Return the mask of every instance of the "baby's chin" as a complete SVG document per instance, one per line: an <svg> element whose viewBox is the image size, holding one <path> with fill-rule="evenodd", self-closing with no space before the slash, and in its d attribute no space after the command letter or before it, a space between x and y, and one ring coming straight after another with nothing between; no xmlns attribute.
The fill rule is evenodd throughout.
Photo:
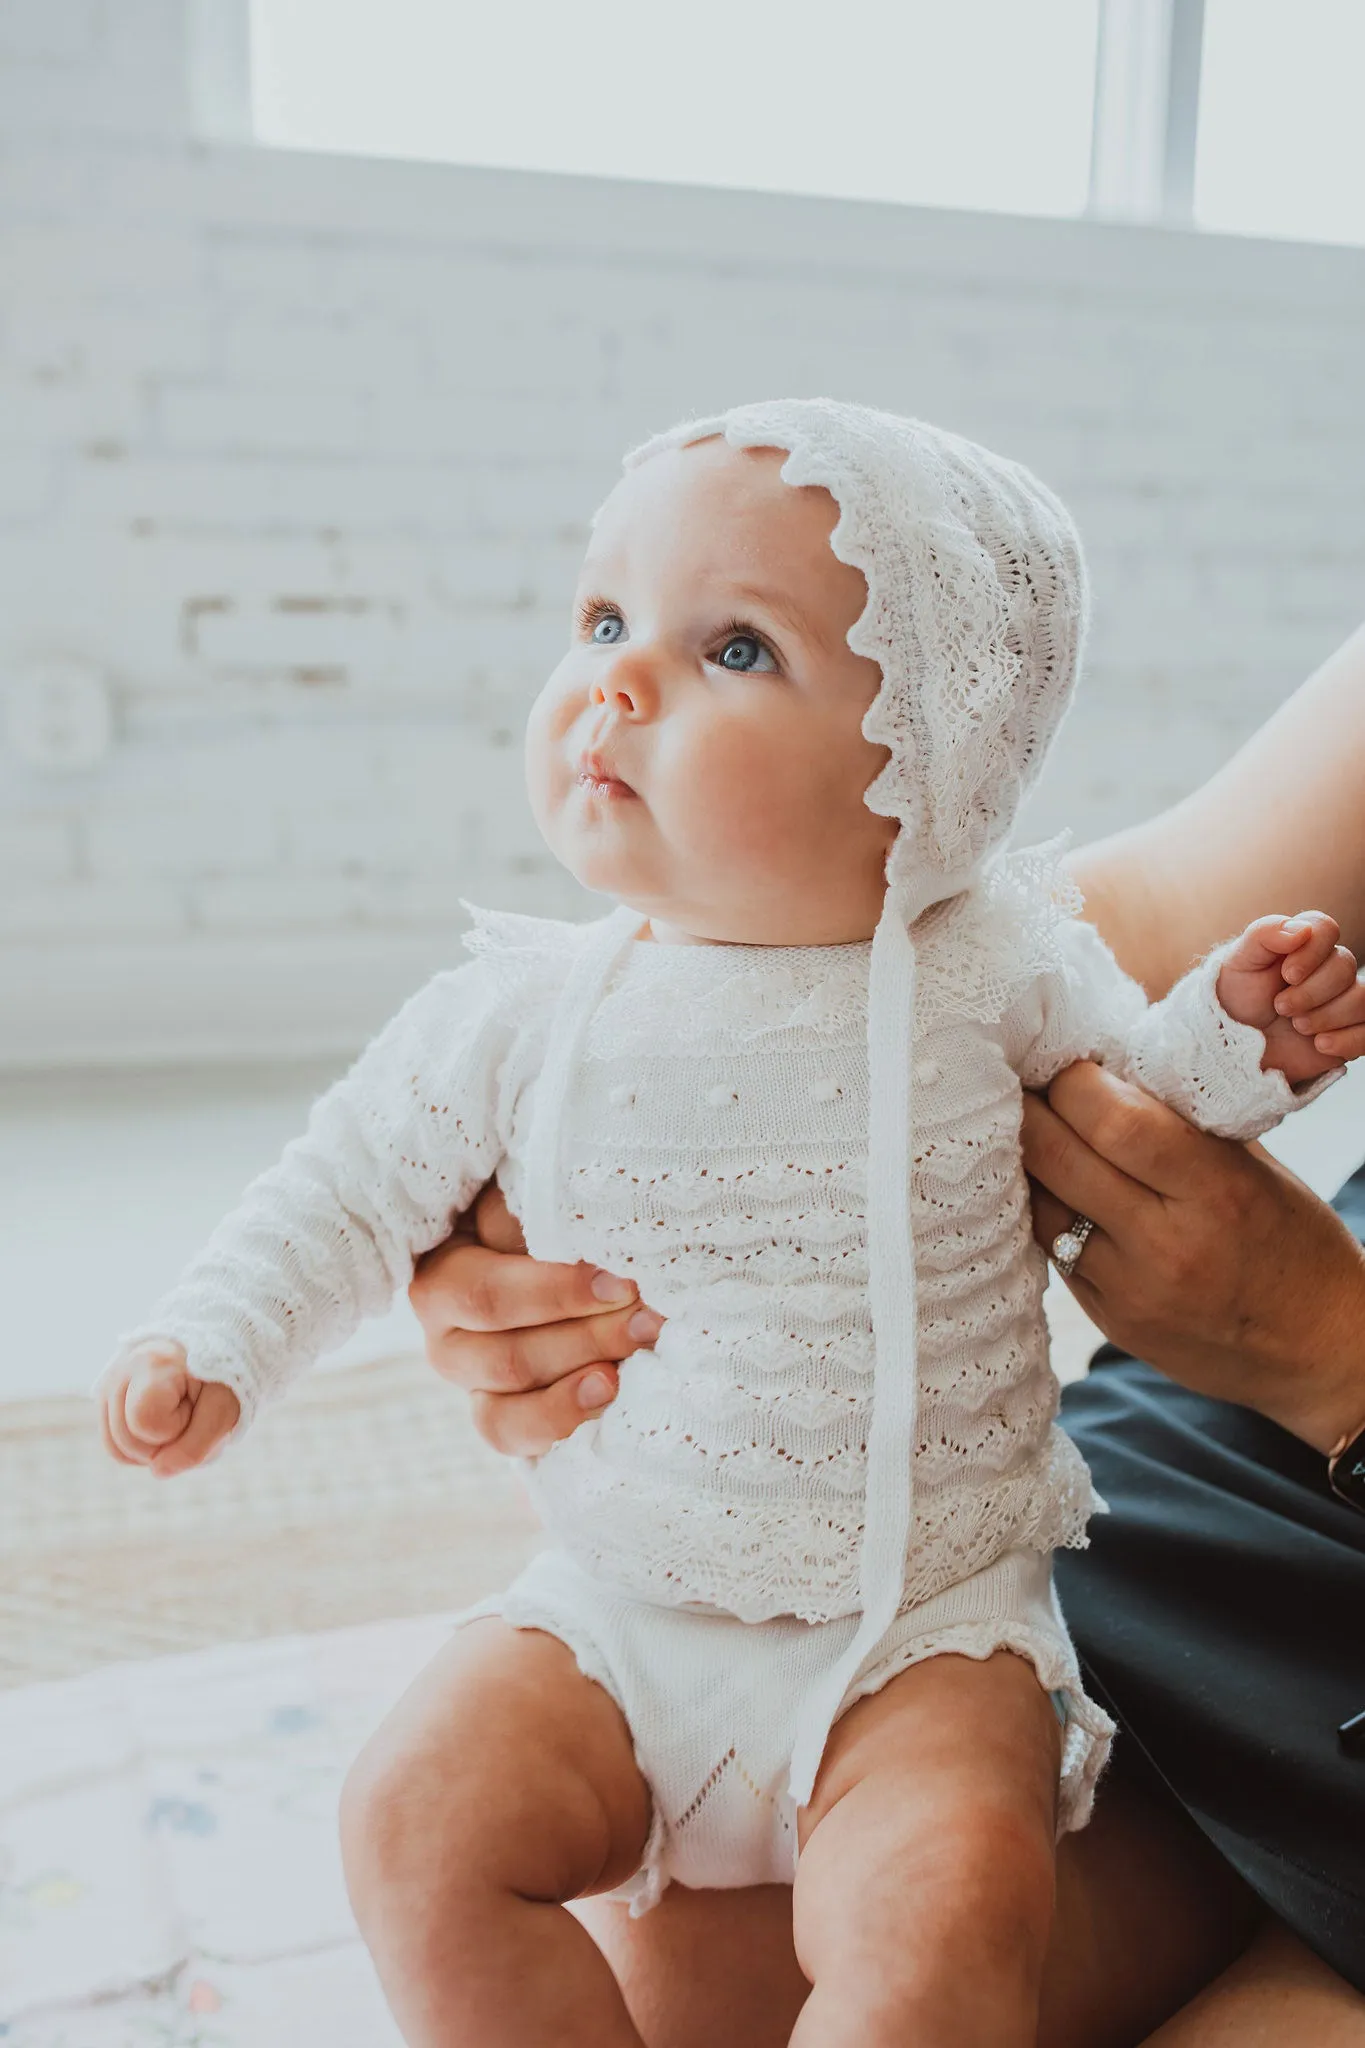
<svg viewBox="0 0 1365 2048"><path fill-rule="evenodd" d="M641 834L632 831L630 822L619 818L580 820L561 812L541 828L552 853L583 888L642 908L671 896L654 860L649 860L639 842Z"/></svg>

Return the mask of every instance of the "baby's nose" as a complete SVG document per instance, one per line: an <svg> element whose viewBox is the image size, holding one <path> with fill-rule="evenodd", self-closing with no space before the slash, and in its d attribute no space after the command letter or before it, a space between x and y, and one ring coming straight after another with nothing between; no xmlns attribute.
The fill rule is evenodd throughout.
<svg viewBox="0 0 1365 2048"><path fill-rule="evenodd" d="M657 686L647 666L641 662L621 661L613 665L611 673L593 682L589 699L594 707L605 707L621 718L639 720L651 717L657 708L658 698Z"/></svg>

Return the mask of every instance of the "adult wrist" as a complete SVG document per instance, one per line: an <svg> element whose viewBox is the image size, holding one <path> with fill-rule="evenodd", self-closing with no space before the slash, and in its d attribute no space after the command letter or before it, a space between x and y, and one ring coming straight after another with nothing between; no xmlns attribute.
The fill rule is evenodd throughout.
<svg viewBox="0 0 1365 2048"><path fill-rule="evenodd" d="M1303 1353L1275 1388L1273 1397L1263 1404L1263 1412L1327 1458L1365 1427L1365 1274L1363 1270L1357 1317L1350 1328L1327 1329L1311 1350Z"/></svg>

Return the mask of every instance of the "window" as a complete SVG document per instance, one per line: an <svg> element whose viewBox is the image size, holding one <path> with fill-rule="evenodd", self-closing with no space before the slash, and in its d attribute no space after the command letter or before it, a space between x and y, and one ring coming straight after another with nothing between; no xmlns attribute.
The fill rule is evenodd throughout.
<svg viewBox="0 0 1365 2048"><path fill-rule="evenodd" d="M1359 109L1365 67L1365 0L832 0L387 0L235 0L250 16L251 134L273 146L1009 212L1141 220L1295 239L1365 243L1365 124ZM245 53L229 62L202 30L208 128L231 137L246 127ZM223 7L195 0L196 13L220 36ZM222 118L215 98L226 77L232 106Z"/></svg>
<svg viewBox="0 0 1365 2048"><path fill-rule="evenodd" d="M1284 238L1365 243L1365 115L1362 111L1362 82L1365 78L1365 4L1356 0L1205 0L1204 47L1194 194L1195 220L1204 227Z"/></svg>
<svg viewBox="0 0 1365 2048"><path fill-rule="evenodd" d="M277 145L551 171L1043 214L1078 214L1086 202L1099 0L778 0L693 0L669 6L645 0L484 0L252 0L254 117L258 139Z"/></svg>

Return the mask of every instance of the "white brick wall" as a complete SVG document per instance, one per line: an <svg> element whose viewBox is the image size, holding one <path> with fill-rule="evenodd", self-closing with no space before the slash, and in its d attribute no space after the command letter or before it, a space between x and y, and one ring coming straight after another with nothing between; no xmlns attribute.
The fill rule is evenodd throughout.
<svg viewBox="0 0 1365 2048"><path fill-rule="evenodd" d="M679 414L769 392L826 390L934 417L1031 462L1071 500L1088 538L1099 608L1088 681L1030 823L1095 831L1149 812L1199 780L1365 613L1365 254L1102 227L205 147L190 134L184 8L174 0L0 0L0 688L52 654L86 659L106 678L117 709L113 750L79 775L40 770L0 747L0 1059L10 1063L344 1051L451 948L459 896L566 911L580 901L539 848L520 791L517 745L526 704L558 648L577 547L623 447Z"/></svg>

